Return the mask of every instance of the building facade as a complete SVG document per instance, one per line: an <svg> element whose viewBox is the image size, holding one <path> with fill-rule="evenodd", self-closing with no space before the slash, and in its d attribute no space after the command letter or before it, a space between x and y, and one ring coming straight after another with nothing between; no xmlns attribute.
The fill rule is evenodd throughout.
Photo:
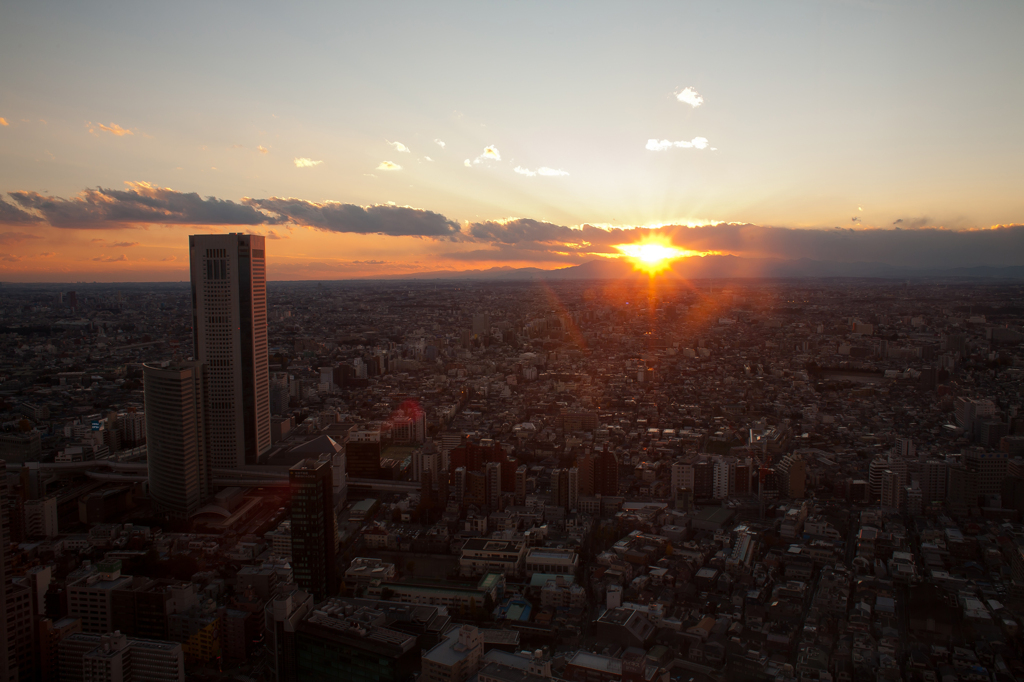
<svg viewBox="0 0 1024 682"><path fill-rule="evenodd" d="M324 599L335 594L337 582L335 571L335 515L332 501L333 481L330 461L307 459L292 466L289 472L289 477L292 499L291 524L291 542L293 567L296 584L313 594L315 599Z"/></svg>
<svg viewBox="0 0 1024 682"><path fill-rule="evenodd" d="M189 236L195 359L207 366L209 392L208 411L210 458L213 468L232 468L256 464L271 445L270 398L267 334L265 237L232 233L220 235L193 235Z"/></svg>
<svg viewBox="0 0 1024 682"><path fill-rule="evenodd" d="M205 366L201 363L192 361L166 367L144 366L147 444L150 493L154 508L174 518L187 519L195 514L209 497L210 485L206 416L208 397Z"/></svg>

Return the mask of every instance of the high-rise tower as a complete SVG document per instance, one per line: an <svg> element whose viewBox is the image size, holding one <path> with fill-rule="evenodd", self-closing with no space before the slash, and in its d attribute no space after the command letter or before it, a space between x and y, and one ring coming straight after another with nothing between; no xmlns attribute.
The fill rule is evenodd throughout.
<svg viewBox="0 0 1024 682"><path fill-rule="evenodd" d="M187 519L196 513L209 496L210 474L207 448L206 415L207 393L203 364L191 361L164 368L144 365L144 385L150 494L155 508L176 518Z"/></svg>
<svg viewBox="0 0 1024 682"><path fill-rule="evenodd" d="M258 463L258 459L271 445L266 295L265 240L262 236L231 233L222 235L193 235L189 237L193 312L194 359L205 364L209 389L208 412L210 459L213 468L234 468Z"/></svg>
<svg viewBox="0 0 1024 682"><path fill-rule="evenodd" d="M332 502L332 475L331 462L327 460L305 459L292 466L289 471L292 507L291 512L292 558L295 582L302 588L312 593L317 601L334 596L337 583L335 573L335 514Z"/></svg>

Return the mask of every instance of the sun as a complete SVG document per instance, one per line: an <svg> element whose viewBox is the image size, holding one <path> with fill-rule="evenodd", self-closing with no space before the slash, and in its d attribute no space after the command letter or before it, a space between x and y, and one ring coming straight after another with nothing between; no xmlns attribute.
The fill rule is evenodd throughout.
<svg viewBox="0 0 1024 682"><path fill-rule="evenodd" d="M674 246L669 240L661 237L649 237L638 243L614 245L622 254L631 260L635 269L646 272L652 276L668 269L674 259L703 254Z"/></svg>

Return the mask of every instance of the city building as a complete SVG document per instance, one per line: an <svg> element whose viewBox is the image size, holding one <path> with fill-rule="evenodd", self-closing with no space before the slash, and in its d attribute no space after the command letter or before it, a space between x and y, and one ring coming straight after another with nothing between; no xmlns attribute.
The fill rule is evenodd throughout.
<svg viewBox="0 0 1024 682"><path fill-rule="evenodd" d="M335 573L335 529L336 519L332 500L333 488L332 466L329 460L305 459L289 468L289 477L292 507L291 516L291 543L293 568L296 584L321 599L334 595L337 588L337 577Z"/></svg>
<svg viewBox="0 0 1024 682"><path fill-rule="evenodd" d="M58 518L57 495L51 495L41 499L29 500L24 501L24 533L27 538L52 538L58 535Z"/></svg>
<svg viewBox="0 0 1024 682"><path fill-rule="evenodd" d="M103 634L75 633L67 636L59 643L60 682L185 682L185 661L181 645L177 642L130 638L117 631Z"/></svg>
<svg viewBox="0 0 1024 682"><path fill-rule="evenodd" d="M195 360L206 365L208 392L208 438L211 468L235 468L259 463L259 458L271 447L270 399L267 328L265 239L261 235L225 234L193 235L189 237Z"/></svg>
<svg viewBox="0 0 1024 682"><path fill-rule="evenodd" d="M438 644L421 655L421 678L427 682L464 682L479 671L484 655L484 637L479 629L470 625L464 625L450 629Z"/></svg>
<svg viewBox="0 0 1024 682"><path fill-rule="evenodd" d="M314 605L313 597L309 592L295 589L275 595L265 606L265 625L268 672L271 682L298 682L298 665L295 640L298 626L308 614L312 612Z"/></svg>
<svg viewBox="0 0 1024 682"><path fill-rule="evenodd" d="M206 367L198 362L185 362L167 367L144 366L149 487L154 509L174 518L185 520L195 515L210 496L210 472L208 447L207 408L209 398Z"/></svg>
<svg viewBox="0 0 1024 682"><path fill-rule="evenodd" d="M347 682L404 682L412 676L419 663L420 653L415 636L385 627L385 613L369 607L352 608L340 600L331 599L316 605L312 614L298 624L295 640L296 679Z"/></svg>
<svg viewBox="0 0 1024 682"><path fill-rule="evenodd" d="M526 552L526 546L524 540L494 540L486 538L469 538L463 545L459 561L461 574L465 576L473 576L496 572L511 576L517 576L522 574Z"/></svg>
<svg viewBox="0 0 1024 682"><path fill-rule="evenodd" d="M83 633L101 635L113 631L114 614L113 609L113 599L115 591L129 588L133 581L132 576L121 575L121 560L113 560L84 566L68 575L66 584L68 616L81 619Z"/></svg>

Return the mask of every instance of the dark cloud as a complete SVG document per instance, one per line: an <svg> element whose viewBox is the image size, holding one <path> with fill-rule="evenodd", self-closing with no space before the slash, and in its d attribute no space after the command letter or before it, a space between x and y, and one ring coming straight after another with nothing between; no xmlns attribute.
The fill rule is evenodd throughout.
<svg viewBox="0 0 1024 682"><path fill-rule="evenodd" d="M904 223L901 230L865 228L855 230L779 228L745 224L722 224L691 228L671 226L659 229L678 247L702 252L711 251L756 258L805 259L841 262L877 262L914 267L964 267L978 265L1003 266L1024 265L1024 225L1011 225L972 230L952 230L934 227L911 229Z"/></svg>
<svg viewBox="0 0 1024 682"><path fill-rule="evenodd" d="M0 245L6 246L13 245L29 240L42 238L41 236L22 232L4 232L0 234Z"/></svg>
<svg viewBox="0 0 1024 682"><path fill-rule="evenodd" d="M141 243L137 242L116 242L111 246L118 247L132 247L137 246Z"/></svg>
<svg viewBox="0 0 1024 682"><path fill-rule="evenodd" d="M298 199L273 197L266 199L244 199L245 204L280 216L280 220L331 232L365 234L381 234L395 236L412 236L436 238L458 238L461 234L458 223L432 211L409 207L389 205L376 205L365 207L353 204L311 202Z"/></svg>
<svg viewBox="0 0 1024 682"><path fill-rule="evenodd" d="M128 226L143 223L193 225L259 225L280 223L280 219L266 215L249 206L215 197L202 198L196 193L186 193L138 182L128 183L128 190L116 190L103 188L87 189L73 199L43 196L35 192L14 192L8 193L22 208L38 212L48 224L60 228L97 229Z"/></svg>
<svg viewBox="0 0 1024 682"><path fill-rule="evenodd" d="M125 262L128 260L126 255L122 254L118 257L106 256L93 258L92 260L98 262L108 263L121 262Z"/></svg>
<svg viewBox="0 0 1024 682"><path fill-rule="evenodd" d="M21 225L41 222L42 219L23 210L1 199L0 200L0 224L11 225Z"/></svg>
<svg viewBox="0 0 1024 682"><path fill-rule="evenodd" d="M462 261L545 262L574 263L583 263L594 259L595 254L591 252L568 251L558 247L538 248L531 246L513 245L500 245L496 249L479 249L457 252L451 252L443 254L445 258Z"/></svg>
<svg viewBox="0 0 1024 682"><path fill-rule="evenodd" d="M505 244L517 244L525 242L547 243L557 241L576 241L579 236L580 231L546 222L529 219L517 219L503 222L493 221L474 223L469 226L468 234L476 240Z"/></svg>
<svg viewBox="0 0 1024 682"><path fill-rule="evenodd" d="M724 223L692 228L672 225L655 228L608 229L590 224L572 227L526 218L471 223L461 230L458 222L430 210L394 205L363 206L329 202L320 203L290 198L244 199L238 202L186 193L141 183L128 183L127 190L90 189L71 199L49 197L33 192L10 192L16 206L0 199L0 223L27 225L44 221L59 228L115 228L148 223L205 226L267 231L270 239L285 237L266 228L275 225L304 226L328 232L422 237L462 243L470 250L447 253L443 256L467 262L474 260L577 263L605 255L619 255L616 245L633 243L657 235L683 249L761 259L805 259L840 263L871 262L919 268L1024 265L1024 224L973 230L955 230L936 227L928 217L900 218L885 229L866 227L854 216L855 228L804 229ZM0 245L15 244L38 237L23 230L0 233ZM115 245L125 248L135 243L126 241Z"/></svg>

